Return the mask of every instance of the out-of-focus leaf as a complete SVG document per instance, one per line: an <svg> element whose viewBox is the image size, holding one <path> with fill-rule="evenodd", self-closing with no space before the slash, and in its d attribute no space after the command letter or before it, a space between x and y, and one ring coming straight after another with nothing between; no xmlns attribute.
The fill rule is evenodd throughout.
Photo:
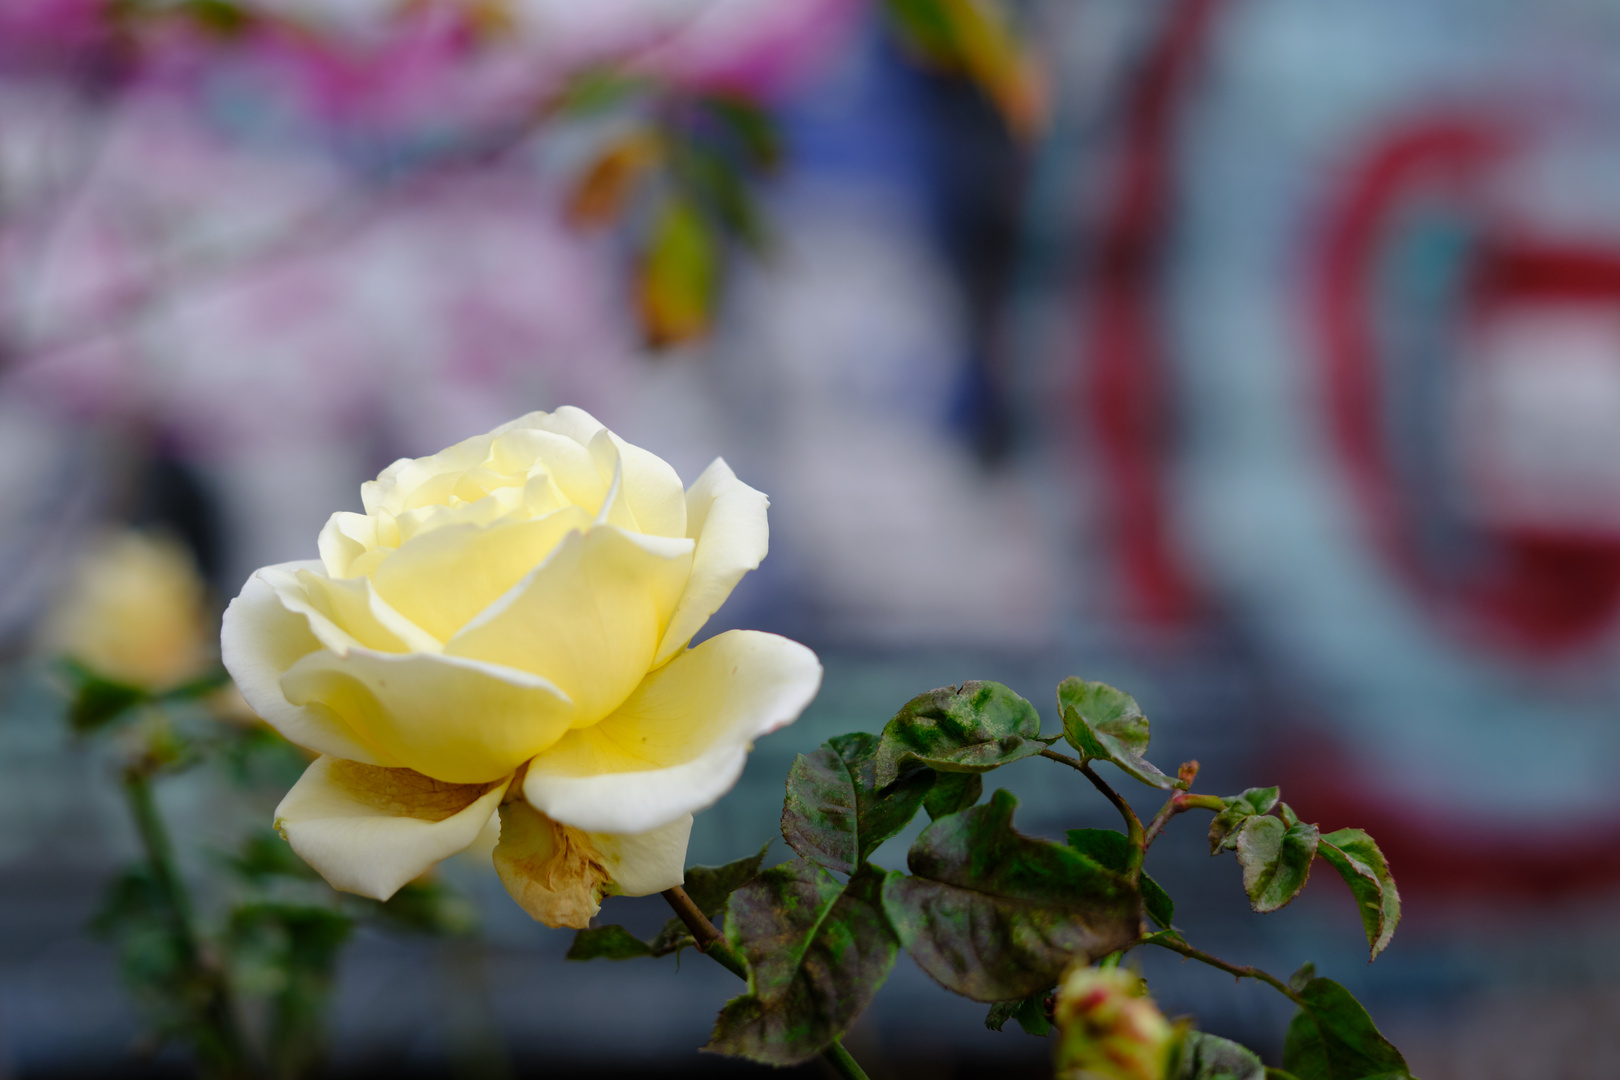
<svg viewBox="0 0 1620 1080"><path fill-rule="evenodd" d="M770 846L768 841L756 854L719 866L693 866L686 869L683 887L688 896L704 915L714 919L723 911L732 893L759 873L764 857Z"/></svg>
<svg viewBox="0 0 1620 1080"><path fill-rule="evenodd" d="M1087 855L1107 868L1121 874L1127 873L1129 867L1131 848L1128 837L1118 831L1102 829L1077 829L1066 832L1066 838L1069 846ZM1157 925L1164 929L1171 929L1175 905L1166 891L1147 874L1143 873L1140 880L1144 909Z"/></svg>
<svg viewBox="0 0 1620 1080"><path fill-rule="evenodd" d="M699 143L687 143L671 160L678 177L729 233L756 254L763 253L767 245L767 230L752 193L738 165L728 158Z"/></svg>
<svg viewBox="0 0 1620 1080"><path fill-rule="evenodd" d="M875 764L880 741L877 735L859 732L835 737L810 754L798 756L788 774L781 827L784 838L798 854L831 869L850 873L867 860L880 844L903 829L914 816L935 775L925 770L915 770L880 788L875 781Z"/></svg>
<svg viewBox="0 0 1620 1080"><path fill-rule="evenodd" d="M1007 790L998 790L988 803L939 819L922 832L907 857L913 876L890 874L883 888L884 908L901 940L924 971L948 989L978 1001L993 1002L1021 998L1054 984L1064 967L1078 955L1094 960L1134 942L1141 928L1141 898L1124 877L1072 848L1019 834L1011 827L1016 800Z"/></svg>
<svg viewBox="0 0 1620 1080"><path fill-rule="evenodd" d="M225 858L225 864L246 881L257 884L277 876L308 880L318 879L318 875L311 867L294 853L289 843L272 829L256 829L244 839L237 854Z"/></svg>
<svg viewBox="0 0 1620 1080"><path fill-rule="evenodd" d="M649 344L659 348L688 342L706 335L712 323L719 267L719 249L711 227L688 197L670 195L660 209L638 270L638 291L643 328Z"/></svg>
<svg viewBox="0 0 1620 1080"><path fill-rule="evenodd" d="M996 1003L992 1005L985 1019L985 1025L989 1030L1002 1031L1007 1020L1016 1020L1025 1033L1038 1037L1046 1037L1053 1027L1046 1013L1046 1000L1054 993L1051 987L1016 1000Z"/></svg>
<svg viewBox="0 0 1620 1080"><path fill-rule="evenodd" d="M1288 981L1290 988L1297 992L1302 990L1316 975L1316 970L1313 962L1307 961L1291 975Z"/></svg>
<svg viewBox="0 0 1620 1080"><path fill-rule="evenodd" d="M411 881L397 891L389 900L375 904L374 910L386 922L402 930L437 937L458 937L474 932L478 926L477 909L467 898L437 880L429 878Z"/></svg>
<svg viewBox="0 0 1620 1080"><path fill-rule="evenodd" d="M574 76L554 103L554 108L561 114L577 117L595 115L614 109L651 88L651 83L645 77L613 67L596 67L585 70Z"/></svg>
<svg viewBox="0 0 1620 1080"><path fill-rule="evenodd" d="M1216 814L1210 825L1209 836L1211 855L1236 847L1236 832L1249 817L1268 813L1278 802L1279 788L1274 786L1267 788L1249 788L1238 796L1222 797L1226 807Z"/></svg>
<svg viewBox="0 0 1620 1080"><path fill-rule="evenodd" d="M1400 896L1386 860L1372 837L1358 829L1343 829L1321 837L1316 854L1329 862L1346 882L1356 900L1370 948L1370 961L1375 959L1389 944L1401 916Z"/></svg>
<svg viewBox="0 0 1620 1080"><path fill-rule="evenodd" d="M1011 27L1002 5L993 0L887 0L886 7L892 24L902 41L925 61L944 70L963 73L974 80L997 107L1015 134L1026 137L1038 127L1045 109L1037 68Z"/></svg>
<svg viewBox="0 0 1620 1080"><path fill-rule="evenodd" d="M1265 1067L1261 1059L1251 1051L1237 1043L1202 1032L1192 1031L1187 1034L1183 1043L1180 1064L1175 1080L1265 1080Z"/></svg>
<svg viewBox="0 0 1620 1080"><path fill-rule="evenodd" d="M982 794L983 786L982 774L974 773L934 773L934 781L923 801L923 807L932 821L949 814L958 812L977 803Z"/></svg>
<svg viewBox="0 0 1620 1080"><path fill-rule="evenodd" d="M944 773L981 773L1041 752L1049 742L1040 736L1040 717L1031 704L1002 684L988 681L969 681L960 686L935 689L910 700L883 729L875 767L875 784L886 787L907 769L922 765Z"/></svg>
<svg viewBox="0 0 1620 1080"><path fill-rule="evenodd" d="M598 225L612 222L620 216L637 184L664 156L664 142L649 131L635 131L611 142L595 160L575 187L568 203L567 216L573 222L586 225Z"/></svg>
<svg viewBox="0 0 1620 1080"><path fill-rule="evenodd" d="M1057 695L1066 740L1087 760L1108 760L1134 778L1148 785L1166 789L1173 787L1176 782L1144 758L1149 741L1149 723L1133 697L1105 684L1071 677L1059 684Z"/></svg>
<svg viewBox="0 0 1620 1080"><path fill-rule="evenodd" d="M1255 816L1248 819L1239 832L1236 847L1238 861L1242 867L1244 887L1254 911L1262 913L1274 911L1290 902L1306 884L1319 841L1319 832L1314 825L1300 824L1289 826L1276 817Z"/></svg>
<svg viewBox="0 0 1620 1080"><path fill-rule="evenodd" d="M635 937L620 925L609 925L600 927L578 930L564 959L574 961L586 961L596 959L620 960L653 956L655 952L652 946Z"/></svg>
<svg viewBox="0 0 1620 1080"><path fill-rule="evenodd" d="M71 697L68 715L69 725L76 734L90 734L128 714L137 707L151 700L151 696L145 689L101 677L78 661L69 659L61 662L60 669L69 686Z"/></svg>
<svg viewBox="0 0 1620 1080"><path fill-rule="evenodd" d="M1382 1080L1409 1077L1407 1065L1399 1051L1383 1037L1364 1008L1342 985L1324 978L1314 978L1298 991L1304 1003L1289 1025L1285 1040L1283 1067L1301 1080Z"/></svg>
<svg viewBox="0 0 1620 1080"><path fill-rule="evenodd" d="M803 859L767 869L732 895L726 918L727 941L746 959L749 973L748 992L729 1002L720 1013L708 1050L774 1065L792 1065L811 1059L841 1035L871 1000L893 966L898 947L878 901L883 875L864 867L844 886L826 870Z"/></svg>
<svg viewBox="0 0 1620 1080"><path fill-rule="evenodd" d="M713 95L702 100L704 107L734 139L743 152L748 164L755 169L768 172L778 167L782 158L782 143L779 130L772 116L757 104L743 97L732 95Z"/></svg>

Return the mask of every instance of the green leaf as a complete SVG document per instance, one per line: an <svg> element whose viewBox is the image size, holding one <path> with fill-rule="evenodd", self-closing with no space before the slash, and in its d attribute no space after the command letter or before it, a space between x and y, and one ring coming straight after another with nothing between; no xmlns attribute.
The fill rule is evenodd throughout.
<svg viewBox="0 0 1620 1080"><path fill-rule="evenodd" d="M899 948L880 906L881 874L866 867L858 871L845 887L828 871L804 859L767 869L731 896L725 927L728 941L745 959L749 970L748 992L728 1002L719 1015L708 1050L774 1065L793 1065L810 1059L842 1035L875 995L894 963Z"/></svg>
<svg viewBox="0 0 1620 1080"><path fill-rule="evenodd" d="M686 869L683 887L689 897L704 915L713 918L721 914L733 892L759 873L762 862L770 846L768 841L756 854L719 866L693 866Z"/></svg>
<svg viewBox="0 0 1620 1080"><path fill-rule="evenodd" d="M1316 975L1314 962L1307 961L1291 975L1288 981L1290 988L1297 992L1301 991Z"/></svg>
<svg viewBox="0 0 1620 1080"><path fill-rule="evenodd" d="M386 901L374 903L373 911L380 919L395 928L435 937L455 937L474 932L478 926L477 908L465 897L436 879L410 881Z"/></svg>
<svg viewBox="0 0 1620 1080"><path fill-rule="evenodd" d="M1128 872L1131 849L1128 837L1119 831L1100 829L1076 829L1067 831L1066 838L1069 846L1089 856L1109 869L1122 874ZM1174 902L1158 883L1144 873L1141 877L1141 890L1145 911L1159 927L1169 929L1173 924Z"/></svg>
<svg viewBox="0 0 1620 1080"><path fill-rule="evenodd" d="M1087 760L1102 760L1111 762L1134 778L1148 785L1166 789L1172 788L1177 782L1142 757L1149 743L1149 723L1132 697L1106 684L1070 677L1059 684L1057 694L1066 740Z"/></svg>
<svg viewBox="0 0 1620 1080"><path fill-rule="evenodd" d="M978 1001L993 1002L1021 998L1054 984L1064 967L1078 955L1094 960L1135 941L1141 928L1141 898L1124 876L1072 848L1019 834L1011 826L1017 800L1007 790L998 790L988 803L940 819L925 829L907 855L913 876L892 872L883 886L883 906L901 940L924 971L947 989Z"/></svg>
<svg viewBox="0 0 1620 1080"><path fill-rule="evenodd" d="M289 843L272 829L257 829L243 840L238 855L224 857L225 864L245 881L254 884L261 884L274 877L314 880L320 876L308 864L294 853Z"/></svg>
<svg viewBox="0 0 1620 1080"><path fill-rule="evenodd" d="M597 959L622 960L656 955L653 947L632 935L621 926L615 925L584 929L577 932L565 956L569 961L585 961Z"/></svg>
<svg viewBox="0 0 1620 1080"><path fill-rule="evenodd" d="M1002 1031L1007 1020L1015 1020L1027 1034L1038 1037L1046 1037L1053 1027L1047 1015L1046 1001L1055 991L1050 987L1016 1000L996 1003L992 1005L985 1019L985 1025L989 1030Z"/></svg>
<svg viewBox="0 0 1620 1080"><path fill-rule="evenodd" d="M1239 1044L1207 1033L1193 1031L1188 1033L1183 1043L1180 1068L1176 1074L1176 1080L1266 1080L1266 1070L1262 1061L1256 1054Z"/></svg>
<svg viewBox="0 0 1620 1080"><path fill-rule="evenodd" d="M1284 1070L1272 1067L1268 1067L1265 1071L1266 1080L1299 1080L1295 1075Z"/></svg>
<svg viewBox="0 0 1620 1080"><path fill-rule="evenodd" d="M1289 1025L1286 1033L1283 1066L1300 1080L1370 1080L1388 1077L1405 1078L1410 1075L1401 1053L1381 1035L1364 1008L1342 985L1324 978L1312 978L1299 992L1304 1003Z"/></svg>
<svg viewBox="0 0 1620 1080"><path fill-rule="evenodd" d="M630 74L610 66L587 68L571 79L554 105L560 113L576 116L588 116L606 112L651 89L651 82L643 76Z"/></svg>
<svg viewBox="0 0 1620 1080"><path fill-rule="evenodd" d="M652 346L675 345L706 335L712 323L721 255L712 227L690 199L671 195L659 210L638 274L640 309L645 333Z"/></svg>
<svg viewBox="0 0 1620 1080"><path fill-rule="evenodd" d="M1291 827L1299 824L1300 820L1297 815L1286 802L1280 802L1278 806L1278 811L1281 818L1285 824Z"/></svg>
<svg viewBox="0 0 1620 1080"><path fill-rule="evenodd" d="M72 694L68 715L69 726L76 734L87 734L97 731L151 699L150 694L143 688L101 677L80 662L70 659L61 663L61 671L69 683Z"/></svg>
<svg viewBox="0 0 1620 1080"><path fill-rule="evenodd" d="M1239 832L1236 847L1238 860L1242 868L1244 887L1254 911L1262 913L1274 911L1289 903L1306 884L1319 841L1317 826L1304 824L1287 825L1280 819L1268 816L1255 816L1248 819Z"/></svg>
<svg viewBox="0 0 1620 1080"><path fill-rule="evenodd" d="M849 874L866 861L882 842L904 829L915 814L934 778L932 772L917 769L880 788L874 782L874 768L880 740L876 735L860 732L835 737L811 754L798 756L788 774L781 828L785 840L799 855L835 870Z"/></svg>
<svg viewBox="0 0 1620 1080"><path fill-rule="evenodd" d="M894 782L901 772L913 766L926 766L945 773L981 773L1040 752L1046 745L1040 734L1040 717L1031 704L1002 684L986 681L969 681L958 687L944 687L930 691L908 702L884 728L876 762L875 781L880 788Z"/></svg>
<svg viewBox="0 0 1620 1080"><path fill-rule="evenodd" d="M1249 817L1268 813L1277 803L1280 789L1274 786L1267 788L1248 788L1240 796L1222 797L1226 807L1212 819L1209 832L1210 850L1212 855L1235 848L1237 831Z"/></svg>
<svg viewBox="0 0 1620 1080"><path fill-rule="evenodd" d="M1389 944L1401 916L1400 896L1386 860L1374 840L1361 829L1342 829L1322 837L1316 854L1330 863L1346 882L1356 900L1370 948L1370 961L1375 959Z"/></svg>
<svg viewBox="0 0 1620 1080"><path fill-rule="evenodd" d="M931 821L958 812L976 804L982 795L983 787L982 775L977 773L934 773L933 783L922 803Z"/></svg>
<svg viewBox="0 0 1620 1080"><path fill-rule="evenodd" d="M731 95L716 95L705 98L703 103L712 116L733 136L742 149L750 165L762 171L773 171L782 161L782 143L780 133L770 114L748 99Z"/></svg>

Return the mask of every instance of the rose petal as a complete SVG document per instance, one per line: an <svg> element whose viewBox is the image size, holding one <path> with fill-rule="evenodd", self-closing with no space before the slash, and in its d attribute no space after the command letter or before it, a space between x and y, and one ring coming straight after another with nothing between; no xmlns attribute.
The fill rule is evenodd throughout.
<svg viewBox="0 0 1620 1080"><path fill-rule="evenodd" d="M600 524L586 533L569 535L542 566L447 643L445 652L533 672L555 683L576 704L575 725L592 724L621 704L647 673L659 639L690 571L692 541L641 536Z"/></svg>
<svg viewBox="0 0 1620 1080"><path fill-rule="evenodd" d="M470 524L444 527L413 538L383 560L371 576L378 594L406 618L442 642L446 641L555 552L566 533L589 528L591 519L581 507L568 507L532 520L499 522L486 528Z"/></svg>
<svg viewBox="0 0 1620 1080"><path fill-rule="evenodd" d="M692 574L654 658L655 666L663 663L683 648L714 612L718 610L747 571L757 568L768 551L767 496L739 481L724 460L716 458L686 493L688 534L696 539Z"/></svg>
<svg viewBox="0 0 1620 1080"><path fill-rule="evenodd" d="M685 853L692 823L690 815L650 832L629 836L588 833L554 822L520 800L500 807L501 835L492 857L498 874L513 899L534 918L551 927L585 928L600 909L601 898L609 894L645 895L678 885L684 878Z"/></svg>
<svg viewBox="0 0 1620 1080"><path fill-rule="evenodd" d="M463 658L423 653L394 654L354 648L346 656L323 650L304 656L281 677L281 688L288 701L300 705L318 703L401 765L442 781L457 783L487 782L511 773L523 761L553 744L568 729L575 710L567 695L545 679L531 673Z"/></svg>
<svg viewBox="0 0 1620 1080"><path fill-rule="evenodd" d="M531 762L522 788L527 801L551 818L593 832L636 833L652 829L713 804L736 782L753 739L794 721L818 690L823 669L812 651L804 646L773 634L736 630L717 635L649 674L620 708L596 726L574 730Z"/></svg>
<svg viewBox="0 0 1620 1080"><path fill-rule="evenodd" d="M335 888L379 900L389 899L399 888L445 858L470 846L488 823L508 785L509 777L487 784L445 784L404 768L379 768L323 755L310 765L276 810L275 824L298 854Z"/></svg>
<svg viewBox="0 0 1620 1080"><path fill-rule="evenodd" d="M264 575L292 575L301 570L318 570L319 561L285 563L256 572L224 612L221 636L221 657L246 702L257 714L289 740L314 751L376 765L398 764L378 748L371 747L336 715L321 707L306 708L287 699L279 683L286 671L306 655L323 650L305 615L288 610Z"/></svg>

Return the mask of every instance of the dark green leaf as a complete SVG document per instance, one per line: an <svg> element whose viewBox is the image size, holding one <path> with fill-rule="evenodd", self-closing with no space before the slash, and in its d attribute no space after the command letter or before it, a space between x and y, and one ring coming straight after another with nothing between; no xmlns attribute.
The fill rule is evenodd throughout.
<svg viewBox="0 0 1620 1080"><path fill-rule="evenodd" d="M1192 1031L1187 1034L1182 1047L1180 1067L1175 1080L1265 1080L1265 1066L1256 1054L1237 1043L1202 1032Z"/></svg>
<svg viewBox="0 0 1620 1080"><path fill-rule="evenodd" d="M1109 869L1122 874L1128 872L1131 849L1127 835L1114 830L1092 829L1075 829L1065 833L1069 846L1089 856ZM1141 890L1145 911L1159 927L1169 929L1173 924L1174 902L1156 881L1144 873L1141 877Z"/></svg>
<svg viewBox="0 0 1620 1080"><path fill-rule="evenodd" d="M1267 816L1255 816L1248 819L1238 834L1236 847L1238 860L1242 868L1244 887L1254 911L1262 913L1274 911L1290 902L1306 884L1319 841L1319 833L1315 825L1297 824L1290 827L1278 818Z"/></svg>
<svg viewBox="0 0 1620 1080"><path fill-rule="evenodd" d="M620 960L653 956L655 952L653 947L632 935L620 925L614 925L585 929L577 932L564 959L574 961L586 961L596 959Z"/></svg>
<svg viewBox="0 0 1620 1080"><path fill-rule="evenodd" d="M871 1000L893 966L898 947L880 907L881 874L864 867L843 887L830 872L802 859L767 869L733 894L727 911L726 932L729 943L746 959L749 972L748 992L728 1003L720 1014L707 1050L774 1065L792 1065L811 1059L841 1035Z"/></svg>
<svg viewBox="0 0 1620 1080"><path fill-rule="evenodd" d="M982 775L977 773L934 773L933 784L924 798L923 805L930 819L935 820L948 814L955 813L976 804L982 795L983 787Z"/></svg>
<svg viewBox="0 0 1620 1080"><path fill-rule="evenodd" d="M673 953L678 953L687 946L695 947L696 942L691 933L682 920L678 918L672 918L667 921L660 931L648 944L653 956L660 957Z"/></svg>
<svg viewBox="0 0 1620 1080"><path fill-rule="evenodd" d="M317 879L318 875L308 864L294 853L289 843L278 833L271 829L259 829L251 833L242 843L239 854L226 857L224 861L235 873L250 883L260 884L273 877L285 877L309 880Z"/></svg>
<svg viewBox="0 0 1620 1080"><path fill-rule="evenodd" d="M756 854L717 867L693 866L686 869L683 887L689 897L704 915L713 918L722 913L731 894L758 873L770 845L768 841Z"/></svg>
<svg viewBox="0 0 1620 1080"><path fill-rule="evenodd" d="M835 870L850 873L867 860L883 841L899 832L910 822L934 778L932 772L916 769L880 788L874 782L874 767L880 739L875 735L858 732L833 738L811 754L798 756L788 774L781 828L787 843L800 855Z"/></svg>
<svg viewBox="0 0 1620 1080"><path fill-rule="evenodd" d="M1176 783L1143 757L1149 742L1149 723L1132 697L1106 684L1070 677L1058 685L1057 696L1066 738L1085 760L1102 760L1111 762L1136 779L1146 784L1167 789Z"/></svg>
<svg viewBox="0 0 1620 1080"><path fill-rule="evenodd" d="M1298 993L1316 976L1314 962L1307 961L1291 975L1288 981L1291 988Z"/></svg>
<svg viewBox="0 0 1620 1080"><path fill-rule="evenodd" d="M1402 1079L1409 1075L1403 1056L1378 1031L1367 1012L1342 985L1324 978L1313 978L1299 991L1304 1003L1289 1025L1284 1045L1284 1068L1301 1080L1369 1080L1391 1076Z"/></svg>
<svg viewBox="0 0 1620 1080"><path fill-rule="evenodd" d="M875 781L881 788L895 781L901 773L913 766L926 766L945 773L981 773L1040 752L1047 744L1040 737L1040 717L1031 704L1000 683L970 680L959 687L943 687L921 695L906 704L884 728L876 762Z"/></svg>
<svg viewBox="0 0 1620 1080"><path fill-rule="evenodd" d="M949 990L985 1003L1020 998L1054 984L1064 967L1078 955L1095 960L1136 940L1141 927L1141 899L1125 877L1074 849L1019 834L1011 826L1016 800L1007 790L998 790L988 803L939 819L922 832L907 858L914 877L892 873L883 887L884 908L899 936L921 968Z"/></svg>
<svg viewBox="0 0 1620 1080"><path fill-rule="evenodd" d="M1226 806L1212 820L1209 832L1210 849L1212 855L1224 850L1234 849L1236 845L1236 832L1249 817L1268 813L1278 800L1280 789L1274 786L1267 788L1249 788L1240 795L1222 798Z"/></svg>
<svg viewBox="0 0 1620 1080"><path fill-rule="evenodd" d="M206 696L231 683L230 676L222 666L205 674L175 686L158 695L158 700L169 702L189 701Z"/></svg>
<svg viewBox="0 0 1620 1080"><path fill-rule="evenodd" d="M147 691L141 688L101 677L80 662L70 659L62 662L61 670L68 682L72 697L68 714L69 725L77 734L89 734L105 726L151 699Z"/></svg>
<svg viewBox="0 0 1620 1080"><path fill-rule="evenodd" d="M1046 1037L1053 1027L1047 1015L1046 1001L1055 992L1051 987L1021 999L993 1004L986 1017L985 1026L991 1030L1002 1031L1008 1019L1015 1020L1026 1033L1038 1037Z"/></svg>
<svg viewBox="0 0 1620 1080"><path fill-rule="evenodd" d="M1299 1080L1293 1074L1279 1068L1268 1067L1265 1072L1266 1080Z"/></svg>
<svg viewBox="0 0 1620 1080"><path fill-rule="evenodd" d="M735 139L742 149L751 167L765 171L771 171L780 164L782 153L781 136L771 115L749 100L734 96L712 96L705 99L704 103L711 114Z"/></svg>
<svg viewBox="0 0 1620 1080"><path fill-rule="evenodd" d="M1395 882L1383 854L1371 837L1360 829L1343 829L1321 837L1317 853L1335 868L1348 885L1357 902L1373 960L1388 946L1401 916L1400 898Z"/></svg>

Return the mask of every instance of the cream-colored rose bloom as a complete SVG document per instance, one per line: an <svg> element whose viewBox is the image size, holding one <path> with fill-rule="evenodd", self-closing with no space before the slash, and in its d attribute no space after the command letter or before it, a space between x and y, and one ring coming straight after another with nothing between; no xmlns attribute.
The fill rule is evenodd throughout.
<svg viewBox="0 0 1620 1080"><path fill-rule="evenodd" d="M580 409L530 415L426 458L399 460L361 488L365 513L336 513L319 536L320 560L267 567L254 574L224 615L223 659L251 707L289 739L321 754L278 807L275 822L296 851L338 888L382 899L445 857L469 847L499 809L501 835L494 859L503 882L525 910L548 925L585 926L604 895L657 893L681 882L692 813L713 803L735 783L753 739L796 719L818 689L822 667L806 647L772 634L730 630L689 649L691 638L767 551L766 500L717 459L687 490L665 461L618 438Z"/></svg>
<svg viewBox="0 0 1620 1080"><path fill-rule="evenodd" d="M204 586L187 548L168 536L128 530L100 536L74 568L72 577L48 616L43 635L45 649L75 659L102 678L153 690L166 690L201 674L209 666L209 635Z"/></svg>

